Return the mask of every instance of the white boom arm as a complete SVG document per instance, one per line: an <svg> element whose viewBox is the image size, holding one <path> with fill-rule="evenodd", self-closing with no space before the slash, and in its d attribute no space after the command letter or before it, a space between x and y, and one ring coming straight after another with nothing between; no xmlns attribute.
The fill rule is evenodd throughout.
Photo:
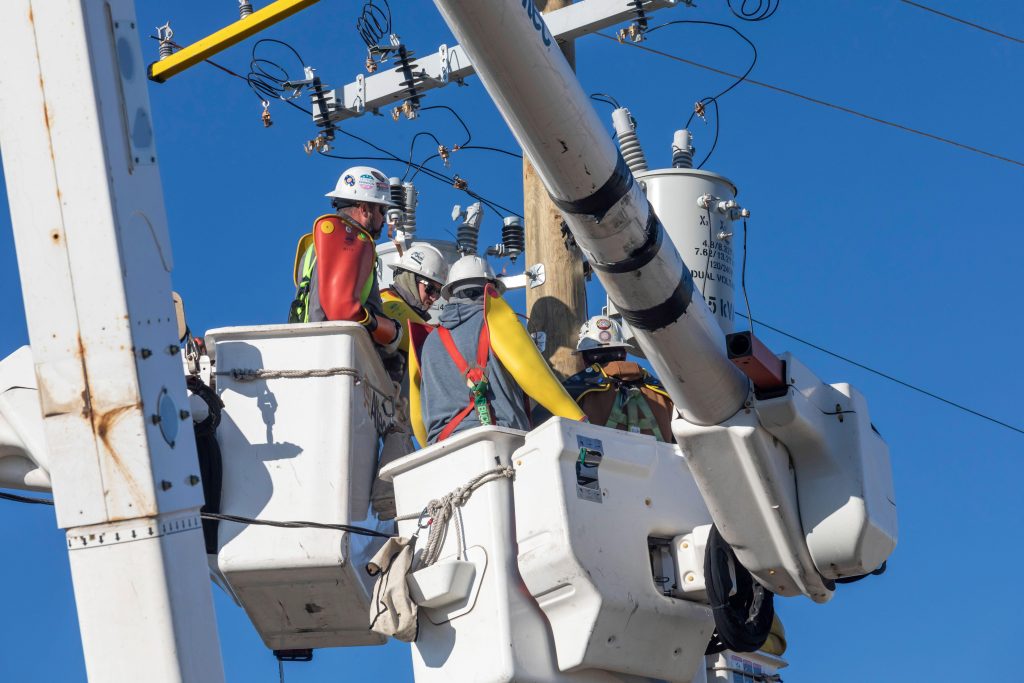
<svg viewBox="0 0 1024 683"><path fill-rule="evenodd" d="M747 379L727 358L723 333L694 284L690 274L633 176L602 126L574 74L533 2L460 0L434 0L445 19L471 58L481 79L516 138L532 162L619 312L636 332L637 339L684 418L700 425L716 424L734 415L742 406L748 390Z"/></svg>

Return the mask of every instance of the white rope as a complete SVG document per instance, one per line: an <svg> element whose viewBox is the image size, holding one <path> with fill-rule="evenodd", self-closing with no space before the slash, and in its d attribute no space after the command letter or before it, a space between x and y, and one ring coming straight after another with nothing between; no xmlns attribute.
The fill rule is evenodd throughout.
<svg viewBox="0 0 1024 683"><path fill-rule="evenodd" d="M427 567L435 563L439 558L447 532L448 525L454 517L457 535L458 558L465 558L465 550L460 508L467 503L473 492L488 482L505 478L514 479L514 470L510 465L486 471L475 477L468 482L440 498L431 500L420 515L408 515L396 518L400 521L417 518L421 519L430 518L428 538L419 562L419 568Z"/></svg>
<svg viewBox="0 0 1024 683"><path fill-rule="evenodd" d="M325 377L344 375L354 377L359 383L365 379L357 369L345 367L333 367L335 368L300 370L277 370L255 369L235 369L216 372L218 376L230 376L237 381L246 382L262 379Z"/></svg>
<svg viewBox="0 0 1024 683"><path fill-rule="evenodd" d="M378 433L382 436L395 430L395 402L393 396L399 392L396 384L390 394L378 388L356 369L348 367L333 367L333 368L299 370L275 370L239 368L215 372L219 376L229 376L236 381L245 382L273 379L306 378L324 378L338 376L349 376L354 378L357 385L364 382L381 400L380 404L373 402L370 407L371 417Z"/></svg>

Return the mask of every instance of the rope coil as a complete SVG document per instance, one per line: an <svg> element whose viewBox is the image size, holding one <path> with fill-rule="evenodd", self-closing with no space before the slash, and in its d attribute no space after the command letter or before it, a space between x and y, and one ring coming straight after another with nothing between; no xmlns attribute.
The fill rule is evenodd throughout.
<svg viewBox="0 0 1024 683"><path fill-rule="evenodd" d="M514 469L510 466L502 466L484 472L440 498L430 500L421 512L397 517L396 521L418 520L416 535L423 528L429 529L427 542L419 559L418 568L428 567L437 562L444 544L449 523L454 519L457 536L458 558L465 558L464 537L460 510L469 500L473 492L487 483L505 478L514 479Z"/></svg>

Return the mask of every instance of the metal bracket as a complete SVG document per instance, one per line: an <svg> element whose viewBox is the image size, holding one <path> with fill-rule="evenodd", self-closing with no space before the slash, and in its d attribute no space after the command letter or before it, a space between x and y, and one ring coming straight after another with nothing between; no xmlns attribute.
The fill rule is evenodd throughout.
<svg viewBox="0 0 1024 683"><path fill-rule="evenodd" d="M535 288L544 284L546 279L544 264L539 263L532 266L524 272L528 280L530 289Z"/></svg>
<svg viewBox="0 0 1024 683"><path fill-rule="evenodd" d="M366 93L366 89L365 78L363 74L358 74L356 78L357 95L351 110L359 114L365 113Z"/></svg>
<svg viewBox="0 0 1024 683"><path fill-rule="evenodd" d="M446 84L449 82L450 70L450 66L448 60L448 49L446 44L441 44L438 51L440 66L439 70L440 78L438 79L441 84Z"/></svg>

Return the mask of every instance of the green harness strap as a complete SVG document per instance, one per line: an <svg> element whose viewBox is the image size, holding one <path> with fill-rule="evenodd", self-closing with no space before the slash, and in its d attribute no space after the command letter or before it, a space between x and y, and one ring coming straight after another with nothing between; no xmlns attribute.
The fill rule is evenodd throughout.
<svg viewBox="0 0 1024 683"><path fill-rule="evenodd" d="M308 305L313 269L316 263L316 254L314 245L310 244L303 257L302 275L296 295L291 305L288 319L288 323L304 323L309 322L309 305Z"/></svg>
<svg viewBox="0 0 1024 683"><path fill-rule="evenodd" d="M639 387L631 385L622 385L617 393L615 402L605 426L613 428L623 428L636 434L648 429L658 441L665 441L660 428L646 398Z"/></svg>

